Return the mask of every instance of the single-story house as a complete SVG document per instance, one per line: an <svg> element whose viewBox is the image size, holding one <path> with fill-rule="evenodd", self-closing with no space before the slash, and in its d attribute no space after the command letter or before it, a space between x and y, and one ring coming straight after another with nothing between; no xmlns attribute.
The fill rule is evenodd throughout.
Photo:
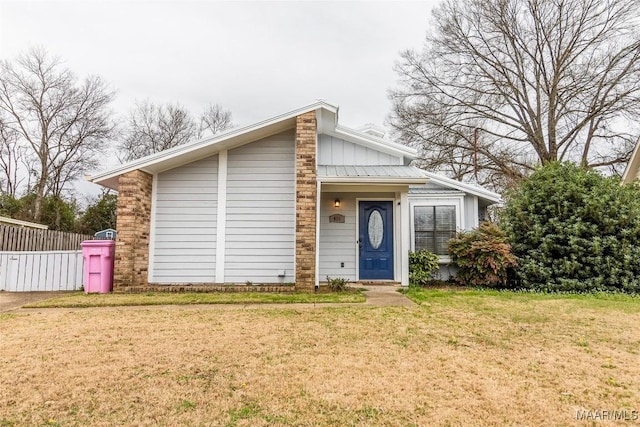
<svg viewBox="0 0 640 427"><path fill-rule="evenodd" d="M490 204L500 202L499 194L426 172L409 164L417 155L412 148L383 139L375 128L369 134L339 125L337 107L324 102L317 103L247 126L135 160L89 178L93 182L118 191L118 206L114 290L145 289L166 285L277 284L295 283L296 288L313 289L328 276L356 281L388 281L408 285L409 250L428 248L442 255L442 263L447 263L446 242L456 231L476 227Z"/></svg>

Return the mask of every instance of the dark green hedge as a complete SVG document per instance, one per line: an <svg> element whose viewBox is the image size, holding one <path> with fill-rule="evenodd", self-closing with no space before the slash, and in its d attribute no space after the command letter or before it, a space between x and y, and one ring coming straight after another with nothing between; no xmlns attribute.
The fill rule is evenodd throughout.
<svg viewBox="0 0 640 427"><path fill-rule="evenodd" d="M552 163L539 169L515 190L507 194L507 203L501 218L501 225L507 233L513 252L518 258L517 274L519 287L547 291L589 292L594 291L618 291L634 293L640 292L640 188L636 185L620 186L619 178L607 178L592 170L584 169L569 163Z"/></svg>

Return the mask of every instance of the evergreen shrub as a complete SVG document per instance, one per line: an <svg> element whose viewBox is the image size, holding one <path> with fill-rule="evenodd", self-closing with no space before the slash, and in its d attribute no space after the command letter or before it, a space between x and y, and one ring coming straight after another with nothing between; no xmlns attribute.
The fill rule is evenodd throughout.
<svg viewBox="0 0 640 427"><path fill-rule="evenodd" d="M506 232L519 264L515 274L522 288L542 291L591 292L599 291L636 293L640 292L640 188L636 185L621 185L618 178L604 177L596 171L585 169L569 163L551 163L535 171L532 176L507 195L507 203L501 217L501 225Z"/></svg>
<svg viewBox="0 0 640 427"><path fill-rule="evenodd" d="M414 251L409 252L409 281L411 286L425 286L433 279L436 272L439 268L439 256L425 249Z"/></svg>

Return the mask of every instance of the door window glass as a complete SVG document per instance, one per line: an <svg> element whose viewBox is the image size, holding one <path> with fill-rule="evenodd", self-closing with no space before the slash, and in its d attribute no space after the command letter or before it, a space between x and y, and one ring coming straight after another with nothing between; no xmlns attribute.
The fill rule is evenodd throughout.
<svg viewBox="0 0 640 427"><path fill-rule="evenodd" d="M373 210L369 216L368 225L368 235L370 244L373 249L377 249L381 246L383 238L384 229L383 220L382 216L378 210Z"/></svg>

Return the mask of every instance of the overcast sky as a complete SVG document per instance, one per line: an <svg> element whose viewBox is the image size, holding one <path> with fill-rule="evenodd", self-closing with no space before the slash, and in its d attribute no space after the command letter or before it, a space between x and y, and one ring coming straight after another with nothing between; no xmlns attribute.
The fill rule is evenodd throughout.
<svg viewBox="0 0 640 427"><path fill-rule="evenodd" d="M311 103L320 98L340 107L339 119L343 125L354 127L367 123L383 124L391 106L385 93L397 82L393 67L401 51L408 48L418 49L422 46L434 0L409 2L294 2L140 1L134 2L112 1L0 1L0 58L9 59L33 45L43 45L50 53L60 56L77 75L98 74L113 85L118 94L113 109L125 115L136 99L148 99L155 102L179 102L197 115L209 101L232 110L235 124L249 124Z"/></svg>
<svg viewBox="0 0 640 427"><path fill-rule="evenodd" d="M0 1L0 59L11 59L33 46L43 46L49 53L59 56L78 77L96 73L108 81L118 93L112 109L123 119L135 101L147 99L155 103L179 102L197 116L208 103L217 103L232 111L234 125L247 125L309 104L321 99L340 107L339 120L342 125L357 127L367 123L383 125L390 109L387 92L398 81L393 67L403 49L421 49L436 0L421 1L301 2L141 1ZM81 181L76 187L82 193L97 193L100 187ZM118 163L114 158L98 169L108 168Z"/></svg>

